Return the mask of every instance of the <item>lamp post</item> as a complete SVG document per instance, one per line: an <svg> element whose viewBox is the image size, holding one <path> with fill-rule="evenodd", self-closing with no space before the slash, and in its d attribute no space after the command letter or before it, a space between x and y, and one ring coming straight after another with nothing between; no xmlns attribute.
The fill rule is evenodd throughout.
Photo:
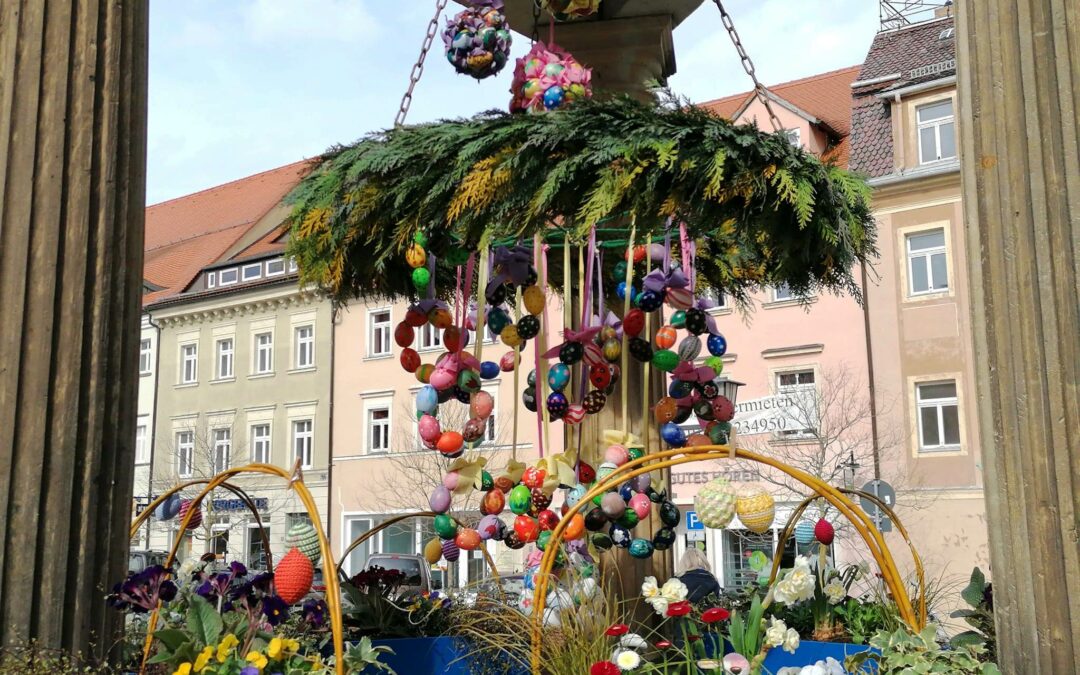
<svg viewBox="0 0 1080 675"><path fill-rule="evenodd" d="M725 376L719 376L714 381L719 388L719 394L727 398L731 403L733 407L737 404L738 391L740 387L745 386L745 383L732 380ZM735 427L732 423L728 436L727 443L733 446L735 445Z"/></svg>
<svg viewBox="0 0 1080 675"><path fill-rule="evenodd" d="M847 489L854 489L855 484L856 472L860 466L855 459L852 451L847 461L841 464L843 475L844 484Z"/></svg>

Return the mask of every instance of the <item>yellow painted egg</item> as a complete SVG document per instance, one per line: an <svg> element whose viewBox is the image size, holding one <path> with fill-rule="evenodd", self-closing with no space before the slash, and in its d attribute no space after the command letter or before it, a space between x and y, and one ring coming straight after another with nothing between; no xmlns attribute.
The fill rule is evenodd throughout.
<svg viewBox="0 0 1080 675"><path fill-rule="evenodd" d="M424 556L428 563L433 565L438 563L442 556L442 545L439 538L435 537L427 542L424 548Z"/></svg>
<svg viewBox="0 0 1080 675"><path fill-rule="evenodd" d="M426 253L423 247L418 244L414 243L406 250L406 262L413 268L419 268L424 266L427 261Z"/></svg>
<svg viewBox="0 0 1080 675"><path fill-rule="evenodd" d="M746 528L756 533L763 533L771 529L775 514L775 505L774 498L760 486L752 485L744 485L737 490L736 512L740 520Z"/></svg>
<svg viewBox="0 0 1080 675"><path fill-rule="evenodd" d="M543 311L545 304L545 299L542 291L539 286L534 285L525 289L523 293L523 300L525 308L530 314L535 315L539 314Z"/></svg>
<svg viewBox="0 0 1080 675"><path fill-rule="evenodd" d="M515 325L509 325L504 327L500 334L501 341L508 347L515 348L521 344L522 340Z"/></svg>

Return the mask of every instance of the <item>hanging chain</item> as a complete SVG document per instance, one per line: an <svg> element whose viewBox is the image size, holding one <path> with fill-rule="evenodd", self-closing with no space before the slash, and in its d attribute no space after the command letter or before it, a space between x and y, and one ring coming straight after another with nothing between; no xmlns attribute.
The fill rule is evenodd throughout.
<svg viewBox="0 0 1080 675"><path fill-rule="evenodd" d="M428 52L438 31L438 21L447 4L448 0L436 0L436 11L429 24L417 62L413 66L408 87L402 98L394 123L395 127L403 126L412 101L414 88L421 78L424 68L424 63Z"/></svg>
<svg viewBox="0 0 1080 675"><path fill-rule="evenodd" d="M773 109L766 88L758 81L753 63L744 48L730 16L725 9L721 0L713 0L719 10L724 25L738 53L745 71L753 81L755 94L765 107L775 132L781 131L783 127Z"/></svg>
<svg viewBox="0 0 1080 675"><path fill-rule="evenodd" d="M540 0L532 0L532 30L531 39L533 44L539 41L539 21L541 13ZM554 21L553 17L551 20Z"/></svg>

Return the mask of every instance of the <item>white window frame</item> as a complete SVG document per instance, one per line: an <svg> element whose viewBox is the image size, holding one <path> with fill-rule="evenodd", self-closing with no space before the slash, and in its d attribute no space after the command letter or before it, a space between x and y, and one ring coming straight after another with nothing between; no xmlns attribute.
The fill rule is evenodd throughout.
<svg viewBox="0 0 1080 675"><path fill-rule="evenodd" d="M215 357L216 379L220 380L233 379L235 376L235 340L232 336L219 338L215 340ZM222 366L227 365L227 369Z"/></svg>
<svg viewBox="0 0 1080 675"><path fill-rule="evenodd" d="M939 156L942 150L941 137L941 128L947 124L953 125L954 149L957 143L956 130L956 118L955 103L951 97L925 103L915 107L916 128L916 139L920 166L958 159L958 153L948 157ZM934 128L935 146L938 156L930 159L925 158L923 154L922 131L929 128ZM952 113L947 116L924 122L921 119L921 112L930 107L939 105L948 102Z"/></svg>
<svg viewBox="0 0 1080 675"><path fill-rule="evenodd" d="M945 436L944 407L955 406L957 417L957 433L959 437L962 424L959 403L959 386L956 379L941 379L943 380L921 381L915 383L916 420L918 439L917 448L920 453L930 453L954 451L959 450L962 446L962 437L955 443L946 443ZM935 445L925 445L924 440L924 432L922 410L936 408L936 419L939 444ZM954 397L923 399L921 393L922 387L952 384L954 389Z"/></svg>
<svg viewBox="0 0 1080 675"><path fill-rule="evenodd" d="M138 345L138 371L139 375L149 375L153 367L153 341L149 338L144 338L139 340Z"/></svg>
<svg viewBox="0 0 1080 675"><path fill-rule="evenodd" d="M288 263L288 269L290 273L298 272L298 266L294 258L289 258Z"/></svg>
<svg viewBox="0 0 1080 675"><path fill-rule="evenodd" d="M207 288L211 289L217 287L217 276L216 272L212 271L207 273L206 278L206 284Z"/></svg>
<svg viewBox="0 0 1080 675"><path fill-rule="evenodd" d="M185 385L198 383L198 349L199 345L197 341L181 343L179 349L180 356L179 363L179 384ZM187 352L190 347L193 352L189 355ZM189 364L191 366L190 373L188 368Z"/></svg>
<svg viewBox="0 0 1080 675"><path fill-rule="evenodd" d="M231 428L227 427L221 427L212 429L212 436L213 444L212 448L213 470L215 475L228 469L231 465L231 453L232 439Z"/></svg>
<svg viewBox="0 0 1080 675"><path fill-rule="evenodd" d="M272 424L268 421L261 421L250 424L250 441L252 461L256 463L272 463ZM265 436L256 432L256 430L265 428L266 432Z"/></svg>
<svg viewBox="0 0 1080 675"><path fill-rule="evenodd" d="M344 513L342 516L343 533L342 542L343 549L341 554L344 554L344 549L350 544L352 537L352 522L367 522L366 532L370 532L375 526L375 517L363 514L354 514ZM365 543L368 549L368 556L378 551L381 547L378 540L380 539L382 533L378 533L368 539ZM349 576L357 574L364 569L352 569L352 555L351 551L349 555L345 560L345 567Z"/></svg>
<svg viewBox="0 0 1080 675"><path fill-rule="evenodd" d="M438 350L443 348L443 333L442 329L437 328L430 323L426 323L417 329L417 351L431 351Z"/></svg>
<svg viewBox="0 0 1080 675"><path fill-rule="evenodd" d="M177 466L177 472L178 476L184 478L192 476L194 471L194 452L195 446L194 431L189 429L176 432Z"/></svg>
<svg viewBox="0 0 1080 675"><path fill-rule="evenodd" d="M379 406L366 407L366 454L385 454L391 452L392 430L390 406ZM375 415L385 412L385 417L376 420Z"/></svg>
<svg viewBox="0 0 1080 675"><path fill-rule="evenodd" d="M817 381L817 373L815 368L807 366L783 369L775 371L775 393L779 394L806 391L816 391ZM803 439L812 438L814 434L814 429L786 429L775 432L776 438L785 440L792 439ZM798 380L808 373L813 381L808 383L799 382L785 385L781 383L781 378L787 375L795 375Z"/></svg>
<svg viewBox="0 0 1080 675"><path fill-rule="evenodd" d="M944 227L912 231L904 233L904 240L907 262L908 290L909 297L946 293L950 290L949 283L948 259L947 248L948 240L946 231ZM937 232L941 231L943 243L939 246L912 251L912 238ZM926 266L928 289L916 292L915 287L914 259L924 258ZM933 270L932 259L936 255L942 255L945 263L946 273L945 285L941 287L936 287Z"/></svg>
<svg viewBox="0 0 1080 675"><path fill-rule="evenodd" d="M265 276L270 277L279 276L285 274L286 268L286 264L284 258L276 258L266 261L266 269ZM272 266L279 268L276 271L272 270Z"/></svg>
<svg viewBox="0 0 1080 675"><path fill-rule="evenodd" d="M774 286L771 290L772 298L773 302L784 302L798 299L798 297L790 288L786 283L781 286ZM780 292L782 288L787 290L789 295L786 297L781 297Z"/></svg>
<svg viewBox="0 0 1080 675"><path fill-rule="evenodd" d="M393 339L392 334L393 318L392 309L388 307L369 310L367 314L367 357L372 358L390 356L393 352ZM386 315L386 321L377 321L376 317L382 314ZM377 350L375 347L385 345L386 350Z"/></svg>
<svg viewBox="0 0 1080 675"><path fill-rule="evenodd" d="M137 425L136 429L135 444L135 464L148 464L150 461L150 456L148 438L148 424L144 421L140 421Z"/></svg>
<svg viewBox="0 0 1080 675"><path fill-rule="evenodd" d="M257 263L252 263L246 264L241 267L241 280L245 282L258 279L262 277L262 262ZM253 270L255 274L249 275L249 271Z"/></svg>
<svg viewBox="0 0 1080 675"><path fill-rule="evenodd" d="M784 129L783 132L787 139L795 148L802 148L801 137L801 128L792 128L790 129Z"/></svg>
<svg viewBox="0 0 1080 675"><path fill-rule="evenodd" d="M218 286L224 286L233 285L239 282L239 271L237 267L219 270L218 275ZM227 273L231 273L232 279L227 282L225 278Z"/></svg>
<svg viewBox="0 0 1080 675"><path fill-rule="evenodd" d="M294 327L295 359L295 365L296 369L309 369L315 367L315 349L314 324L302 324ZM306 336L301 335L303 331L309 332Z"/></svg>
<svg viewBox="0 0 1080 675"><path fill-rule="evenodd" d="M301 459L301 468L310 469L313 465L314 423L314 418L291 419L292 461L298 458ZM301 425L307 425L306 429L301 432Z"/></svg>
<svg viewBox="0 0 1080 675"><path fill-rule="evenodd" d="M253 335L253 357L252 372L256 375L265 375L274 373L274 332L271 330L259 331ZM265 351L266 355L266 368L262 369L262 357ZM264 337L270 338L266 344L261 344L260 341Z"/></svg>

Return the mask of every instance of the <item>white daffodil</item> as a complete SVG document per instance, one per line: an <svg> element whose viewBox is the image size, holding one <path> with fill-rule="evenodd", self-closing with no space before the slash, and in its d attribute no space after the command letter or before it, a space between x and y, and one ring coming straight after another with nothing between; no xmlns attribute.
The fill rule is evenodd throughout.
<svg viewBox="0 0 1080 675"><path fill-rule="evenodd" d="M649 599L654 598L660 595L660 591L657 582L656 578L652 576L649 576L644 579L641 589L642 596L648 600Z"/></svg>
<svg viewBox="0 0 1080 675"><path fill-rule="evenodd" d="M661 595L670 602L679 602L686 599L688 594L688 588L682 581L676 578L671 578L664 584L660 590Z"/></svg>
<svg viewBox="0 0 1080 675"><path fill-rule="evenodd" d="M639 667L641 663L641 658L638 653L632 650L616 651L614 661L621 671L632 671Z"/></svg>
<svg viewBox="0 0 1080 675"><path fill-rule="evenodd" d="M770 617L770 624L766 630L765 639L765 643L772 647L776 647L780 646L784 643L788 629L785 623L775 617Z"/></svg>
<svg viewBox="0 0 1080 675"><path fill-rule="evenodd" d="M797 556L793 568L787 572L774 589L774 600L779 603L787 605L795 604L802 601L812 599L816 585L815 578L811 569L809 559L804 556Z"/></svg>
<svg viewBox="0 0 1080 675"><path fill-rule="evenodd" d="M657 614L662 617L666 616L669 603L668 599L658 595L654 597L648 598L646 600Z"/></svg>
<svg viewBox="0 0 1080 675"><path fill-rule="evenodd" d="M782 649L789 653L794 654L800 644L800 638L798 633L795 629L789 628L785 632L782 644ZM823 672L821 675L825 675Z"/></svg>
<svg viewBox="0 0 1080 675"><path fill-rule="evenodd" d="M837 579L833 579L826 584L823 588L823 592L830 604L835 605L843 601L847 595L847 591L842 583Z"/></svg>

